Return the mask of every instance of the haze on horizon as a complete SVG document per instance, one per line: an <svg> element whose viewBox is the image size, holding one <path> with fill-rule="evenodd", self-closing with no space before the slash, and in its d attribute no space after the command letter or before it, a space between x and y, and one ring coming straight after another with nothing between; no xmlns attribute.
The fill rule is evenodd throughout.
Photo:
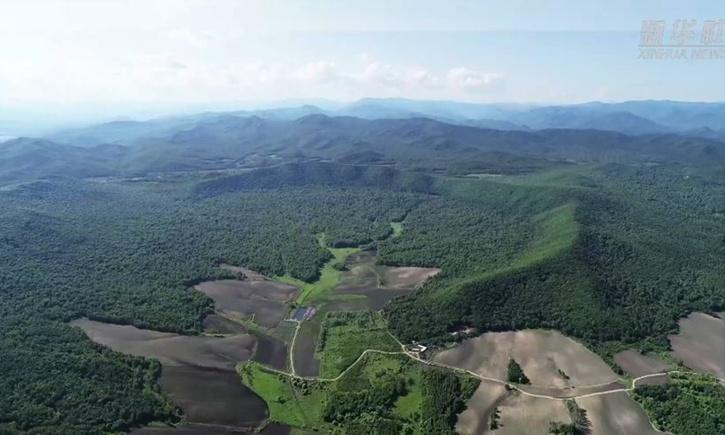
<svg viewBox="0 0 725 435"><path fill-rule="evenodd" d="M273 101L354 100L367 97L383 97L488 102L568 103L654 99L697 101L725 101L725 60L678 61L674 60L649 61L637 59L642 20L663 19L670 25L677 19L723 19L719 2L641 1L634 5L620 0L603 4L592 1L529 3L523 1L453 2L357 1L344 4L331 1L187 1L153 0L145 2L32 0L24 2L2 2L0 10L0 120L48 123L153 116L193 111L239 109Z"/></svg>

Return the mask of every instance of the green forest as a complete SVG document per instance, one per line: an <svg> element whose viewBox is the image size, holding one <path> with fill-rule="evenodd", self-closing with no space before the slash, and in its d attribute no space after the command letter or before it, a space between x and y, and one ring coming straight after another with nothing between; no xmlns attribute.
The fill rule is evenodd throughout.
<svg viewBox="0 0 725 435"><path fill-rule="evenodd" d="M103 182L59 179L22 183L0 191L0 368L0 432L102 433L124 431L154 420L175 421L179 412L158 390L159 365L151 361L122 355L91 343L82 332L66 324L81 317L165 331L198 334L203 317L212 310L212 301L190 287L199 282L228 276L219 264L241 265L270 276L287 276L308 282L315 281L331 253L319 245L317 236L323 232L329 247L365 246L378 249L381 264L440 267L443 272L412 295L394 300L383 313L391 332L403 342L443 343L450 340L450 332L465 325L488 331L551 327L585 342L605 357L623 345L664 351L679 318L694 310L725 310L725 177L719 172L699 172L678 166L579 165L559 167L535 174L478 179L385 168L313 163L211 178L183 177L177 179ZM409 425L412 418L399 408L406 387L392 382L367 391L336 390L320 410L321 421L340 427L350 414L365 408L365 418L344 424L381 427L380 433ZM426 369L417 380L421 391L420 412L427 416L423 433L448 433L474 387L458 375ZM674 414L672 402L692 406L698 400L691 385L674 383L668 387L639 387L636 393L663 426L677 428L695 418L707 424L712 419ZM337 373L345 364L329 359L326 371ZM343 344L347 333L338 331L328 346ZM394 237L390 222L402 222L402 231ZM378 319L357 320L378 325Z"/></svg>
<svg viewBox="0 0 725 435"><path fill-rule="evenodd" d="M634 392L634 398L641 404L651 417L659 429L683 435L708 434L725 433L725 389L713 376L691 373L671 374L669 383L662 385L645 385L637 387Z"/></svg>

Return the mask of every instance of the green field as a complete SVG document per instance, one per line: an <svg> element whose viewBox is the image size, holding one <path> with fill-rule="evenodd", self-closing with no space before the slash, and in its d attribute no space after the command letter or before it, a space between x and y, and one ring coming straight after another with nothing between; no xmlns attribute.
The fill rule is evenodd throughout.
<svg viewBox="0 0 725 435"><path fill-rule="evenodd" d="M379 433L391 430L395 433L425 434L425 426L431 423L422 419L423 407L427 406L432 413L444 413L454 409L473 392L472 384L456 375L425 367L404 356L370 353L365 356L337 381L308 381L271 371L253 362L239 364L238 369L243 383L265 400L270 407L270 420L305 429L312 429L325 432L360 433L361 428L367 427L370 433ZM426 384L423 379L429 379L431 375L457 387L439 390L431 383Z"/></svg>
<svg viewBox="0 0 725 435"><path fill-rule="evenodd" d="M306 381L267 370L260 364L253 362L248 362L239 365L237 369L244 384L265 400L269 408L270 420L299 428L320 429L325 426L322 420L322 413L323 403L326 397L326 386L313 381Z"/></svg>
<svg viewBox="0 0 725 435"><path fill-rule="evenodd" d="M360 251L360 248L332 248L327 246L325 233L317 235L318 242L321 247L328 250L332 254L332 258L323 265L318 280L314 282L309 283L293 277L289 274L281 276L274 276L275 280L300 287L300 293L296 299L296 303L301 305L312 301L321 299L330 293L342 279L342 275L341 268L349 255Z"/></svg>
<svg viewBox="0 0 725 435"><path fill-rule="evenodd" d="M401 351L400 346L388 332L387 325L385 321L379 313L362 311L364 312L328 312L323 322L318 345L318 350L320 357L320 376L324 378L334 378L347 368L367 349L374 349L386 351Z"/></svg>

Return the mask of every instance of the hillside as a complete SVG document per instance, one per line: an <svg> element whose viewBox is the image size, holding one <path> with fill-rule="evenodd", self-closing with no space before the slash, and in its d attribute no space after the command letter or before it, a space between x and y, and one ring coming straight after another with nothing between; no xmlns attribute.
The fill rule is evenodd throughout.
<svg viewBox="0 0 725 435"><path fill-rule="evenodd" d="M141 134L132 145L109 144L83 147L24 137L0 144L0 234L0 347L4 377L0 385L0 431L89 433L125 431L154 420L177 421L178 414L159 390L160 365L97 346L66 322L82 317L149 330L196 336L207 329L216 303L193 287L199 282L240 277L228 265L244 267L276 284L293 284L316 296L272 305L285 317L302 299L320 312L296 331L264 331L251 317L234 326L238 330L300 336L301 343L294 352L280 344L282 367L296 358L303 367L305 348L313 354L327 312L384 308L377 335L432 344L451 342L452 332L471 325L481 332L550 327L579 340L613 364L612 355L625 348L663 351L680 318L693 311L725 310L725 244L723 142L670 134L632 135L594 130L555 129L524 131L490 130L422 118L369 120L316 114L292 119L217 114L154 137ZM434 423L438 431L450 431L463 394L454 390L439 404L419 387L376 390L376 374L349 378L366 384L364 397L391 391L374 424L425 428L418 410L445 409L448 417ZM426 267L438 274L420 288L397 289L385 299L372 301L385 289L361 289L374 295L334 293L343 275L364 269L376 274L393 267ZM342 414L356 415L361 395L344 382L319 391L350 399ZM270 402L259 406L284 414L284 408L263 386L244 380ZM351 362L362 348L343 344L349 335L341 334L337 345ZM274 375L280 391L309 391L307 383L285 387L285 378ZM368 265L356 267L346 263L353 253L368 255ZM430 372L414 369L407 382L419 382ZM147 131L133 123L117 128ZM342 428L346 419L337 417L334 424ZM88 367L100 377L87 377Z"/></svg>
<svg viewBox="0 0 725 435"><path fill-rule="evenodd" d="M723 182L714 183L706 177L683 176L678 170L663 169L634 170L616 165L598 168L582 179L579 171L560 174L543 189L541 177L503 186L510 194L490 200L485 191L500 191L499 183L479 182L475 201L488 205L501 204L507 212L529 221L529 230L519 249L504 262L494 262L490 259L468 266L458 260L455 270L434 257L429 265L438 265L453 272L430 284L413 298L401 299L388 308L388 316L395 331L406 339L445 338L448 332L463 324L486 330L500 330L534 327L554 328L601 347L609 341L635 343L641 346L666 346L665 336L676 328L676 320L688 311L721 308L725 278L716 268L725 252L722 241L710 240L706 234L725 234L725 224L720 217ZM408 246L405 258L395 251L409 245L404 236L383 249L383 259L394 265L418 254ZM440 241L426 239L426 248L431 250L464 229L449 220ZM684 273L691 277L687 286L680 285ZM466 253L478 257L491 255L484 251ZM417 236L412 229L407 235L412 238Z"/></svg>
<svg viewBox="0 0 725 435"><path fill-rule="evenodd" d="M310 160L338 161L345 163L415 166L453 173L519 173L573 163L607 162L660 164L674 162L691 165L717 165L725 162L725 143L718 140L667 134L630 136L615 132L585 129L553 129L529 131L488 129L446 123L424 118L371 120L349 117L332 117L316 114L290 120L220 114L212 114L201 118L141 123L125 122L91 128L87 133L75 132L82 137L107 133L110 143L132 131L132 145L107 144L85 147L32 139L16 139L0 144L0 177L6 180L40 178L47 176L87 177L92 176L134 176L174 171L231 170Z"/></svg>

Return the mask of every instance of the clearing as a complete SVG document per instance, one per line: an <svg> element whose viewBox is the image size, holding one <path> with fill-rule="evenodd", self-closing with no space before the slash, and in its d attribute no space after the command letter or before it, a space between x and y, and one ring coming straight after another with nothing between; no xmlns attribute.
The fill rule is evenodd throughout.
<svg viewBox="0 0 725 435"><path fill-rule="evenodd" d="M287 302L293 299L297 295L298 289L292 285L288 285L262 279L248 279L243 281L235 280L222 280L205 282L196 285L195 289L202 292L214 300L216 311L229 317L241 320L251 320L255 323L266 328L274 328L284 319L288 311Z"/></svg>
<svg viewBox="0 0 725 435"><path fill-rule="evenodd" d="M685 365L697 371L711 374L721 379L725 378L725 321L722 313L717 317L700 312L696 312L679 321L680 331L677 335L669 336L672 348L672 355L676 358L683 361Z"/></svg>
<svg viewBox="0 0 725 435"><path fill-rule="evenodd" d="M595 354L579 343L555 331L547 330L523 330L503 332L488 333L464 341L455 347L441 352L434 357L435 362L466 369L487 377L502 379L506 379L508 359L513 358L522 366L524 372L531 382L530 388L550 389L555 393L573 386L577 387L609 384L618 382L616 374Z"/></svg>

